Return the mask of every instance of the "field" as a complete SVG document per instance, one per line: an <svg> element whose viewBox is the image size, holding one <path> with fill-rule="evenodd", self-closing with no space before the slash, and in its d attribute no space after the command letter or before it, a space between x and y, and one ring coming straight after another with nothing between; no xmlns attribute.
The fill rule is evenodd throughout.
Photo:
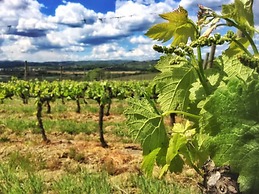
<svg viewBox="0 0 259 194"><path fill-rule="evenodd" d="M190 169L186 169L182 175L168 174L161 180L157 179L158 169L154 174L154 178L146 178L141 169L142 151L139 142L134 142L134 138L127 127L125 118L123 112L127 106L126 101L114 100L111 109L111 114L104 117L104 135L109 147L105 148L100 146L98 132L98 107L95 101L88 100L86 105L82 103L82 109L80 114L75 112L76 106L75 101L67 101L63 105L61 100L57 100L51 104L51 113L47 114L45 109L43 112L43 122L47 135L51 142L46 144L42 142L42 139L36 124L37 119L35 115L36 111L34 100L30 99L28 104L23 104L20 99L14 98L5 100L0 106L0 193L97 193L159 193L163 194L170 193L199 193L197 186L198 179L195 173Z"/></svg>

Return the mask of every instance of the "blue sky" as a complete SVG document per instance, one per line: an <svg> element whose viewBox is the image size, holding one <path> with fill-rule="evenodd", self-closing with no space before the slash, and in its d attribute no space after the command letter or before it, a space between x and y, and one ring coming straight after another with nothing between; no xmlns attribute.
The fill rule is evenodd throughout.
<svg viewBox="0 0 259 194"><path fill-rule="evenodd" d="M106 13L109 11L115 11L115 0L82 0L80 1L76 0L72 0L68 2L77 3L78 3L82 4L85 8L93 10L96 12ZM55 0L38 0L38 2L45 5L46 7L43 9L42 10L43 13L49 15L53 15L55 14L55 10L58 6L62 4L67 4L65 3L69 1Z"/></svg>
<svg viewBox="0 0 259 194"><path fill-rule="evenodd" d="M149 60L159 58L159 54L153 51L152 45L159 43L148 38L144 35L148 28L161 21L158 14L171 11L180 5L187 9L191 18L196 19L196 14L198 10L197 3L220 10L220 4L232 2L234 0L199 0L195 1L185 0L85 0L0 0L0 60L45 61L61 61L70 60L74 61L83 60L117 60L121 59L130 60ZM259 1L255 1L254 7L259 6ZM254 10L257 18L259 14L256 9Z"/></svg>

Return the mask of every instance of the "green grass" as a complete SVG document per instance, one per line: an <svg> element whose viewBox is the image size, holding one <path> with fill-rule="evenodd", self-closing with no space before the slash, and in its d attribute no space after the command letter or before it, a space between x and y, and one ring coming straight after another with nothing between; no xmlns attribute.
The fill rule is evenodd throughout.
<svg viewBox="0 0 259 194"><path fill-rule="evenodd" d="M113 193L111 184L109 182L109 178L107 173L89 173L83 170L75 174L68 174L64 176L53 184L53 188L54 192L56 192L60 194L67 194L71 193L76 194L80 194L85 193L85 194L89 193L94 194L106 194Z"/></svg>
<svg viewBox="0 0 259 194"><path fill-rule="evenodd" d="M45 181L43 176L38 172L42 170L50 170L46 161L43 156L36 156L29 153L21 153L17 151L8 155L7 159L0 161L0 193L6 194L35 193L44 193L48 192L65 194L72 193L111 194L134 193L153 194L157 193L162 194L172 194L198 193L182 186L171 181L153 179L149 179L141 175L131 174L124 178L109 175L105 170L101 172L90 172L79 167L75 170L70 166L65 167L61 178L57 178L50 183ZM98 113L99 109L97 103L92 100L88 100L88 104L81 103L81 114L75 113L76 105L75 101L66 101L63 105L60 99L54 102L51 102L52 114L46 114L46 106L43 110L43 124L47 134L53 132L64 132L75 135L79 133L90 134L98 132ZM36 107L32 98L28 104L23 104L20 99L14 98L12 100L6 99L3 104L0 104L0 132L1 134L0 143L12 143L12 137L7 136L13 132L19 134L29 130L36 133L39 133L36 120ZM114 135L119 142L126 143L132 142L133 138L123 116L123 112L127 105L124 101L114 100L111 107L110 116L105 117L104 128L105 135ZM69 158L75 160L79 164L88 160L80 150L74 149L68 151Z"/></svg>
<svg viewBox="0 0 259 194"><path fill-rule="evenodd" d="M35 164L31 162L29 157L25 156L23 156L18 152L13 152L9 157L8 162L4 163L0 163L0 193L8 194L31 193L43 193L43 192L45 188L44 183L42 178L35 173L36 172L36 168L41 164L37 163L36 167Z"/></svg>
<svg viewBox="0 0 259 194"><path fill-rule="evenodd" d="M28 120L23 118L11 117L6 117L8 118L4 118L1 122L3 124L8 128L13 130L14 132L18 133L31 130L34 131L37 127L36 122L36 118L34 119L28 119Z"/></svg>
<svg viewBox="0 0 259 194"><path fill-rule="evenodd" d="M72 120L66 119L68 120L63 119L57 120L45 119L44 117L44 126L47 132L56 131L65 132L71 134L76 134L81 133L90 134L96 132L98 128L98 123L93 121L87 121L79 122Z"/></svg>
<svg viewBox="0 0 259 194"><path fill-rule="evenodd" d="M66 173L56 180L55 180L50 184L44 181L44 178L37 174L37 171L22 167L25 163L30 166L35 165L30 163L28 159L24 161L24 158L16 158L21 162L16 162L16 169L11 160L6 164L0 163L0 193L9 193L13 194L28 193L43 193L47 191L52 193L65 194L108 194L125 193L148 194L197 194L197 189L196 191L190 188L183 187L171 181L161 180L153 178L147 178L142 175L132 174L128 176L121 177L109 176L107 172L103 171L98 173L89 171L84 169L79 169L78 171L71 173Z"/></svg>
<svg viewBox="0 0 259 194"><path fill-rule="evenodd" d="M18 171L11 168L8 165L0 164L0 182L1 180L0 189L0 193L6 194L33 193L38 194L43 193L44 189L44 184L41 178L33 173L25 172L22 174Z"/></svg>
<svg viewBox="0 0 259 194"><path fill-rule="evenodd" d="M132 185L132 187L137 188L138 188L139 192L139 193L152 194L156 193L157 194L190 194L194 193L193 189L189 188L182 187L175 183L171 183L165 180L161 180L153 178L148 178L144 176L132 176L130 181Z"/></svg>

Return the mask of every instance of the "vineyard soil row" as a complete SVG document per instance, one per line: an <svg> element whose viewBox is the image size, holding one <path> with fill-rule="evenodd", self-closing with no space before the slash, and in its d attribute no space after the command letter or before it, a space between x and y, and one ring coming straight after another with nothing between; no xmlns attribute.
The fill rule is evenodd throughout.
<svg viewBox="0 0 259 194"><path fill-rule="evenodd" d="M109 144L109 148L101 148L98 135L98 106L93 100L82 106L81 113L75 113L74 101L66 101L65 106L59 99L52 104L52 113L46 114L46 107L43 107L43 118L47 133L51 143L47 144L43 143L36 124L35 111L35 106L33 100L30 100L28 104L23 104L20 99L14 98L12 99L6 99L3 104L0 104L0 157L1 161L0 166L4 164L10 164L10 168L15 168L20 173L27 171L34 173L43 179L44 189L44 193L55 193L52 186L59 181L63 180L62 177L72 174L78 174L84 169L89 173L107 173L109 182L112 187L111 193L151 193L149 190L137 185L132 185L132 177L142 177L143 173L140 167L142 159L142 151L139 143L134 141L125 123L126 119L122 113L127 106L126 101L115 100L110 115L104 117L104 128L106 140ZM169 175L166 183L170 186L160 185L164 181L154 180L153 185L161 188L162 193L172 193L173 190L178 190L178 193L198 193L197 189L195 190L197 183L196 175L192 170L187 170L184 176ZM144 179L141 181L148 181L148 179ZM29 169L25 169L27 165Z"/></svg>

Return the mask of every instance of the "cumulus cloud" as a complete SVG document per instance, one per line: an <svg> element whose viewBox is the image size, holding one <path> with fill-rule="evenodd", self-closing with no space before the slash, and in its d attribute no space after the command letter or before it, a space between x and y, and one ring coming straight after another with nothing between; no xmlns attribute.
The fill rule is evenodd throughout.
<svg viewBox="0 0 259 194"><path fill-rule="evenodd" d="M64 5L59 5L56 10L55 12L55 16L50 16L49 19L50 22L53 22L62 24L67 25L70 27L81 27L85 24L92 24L96 21L98 16L93 10L89 10L79 3L73 3L69 2Z"/></svg>
<svg viewBox="0 0 259 194"><path fill-rule="evenodd" d="M200 4L205 6L208 7L212 8L214 10L219 10L221 9L221 5L224 4L228 4L233 2L233 0L225 0L224 2L221 0L198 0L194 1L186 0L181 0L180 3L180 5L187 9L197 9L197 5L199 5Z"/></svg>
<svg viewBox="0 0 259 194"><path fill-rule="evenodd" d="M104 14L88 9L81 4L64 0L62 5L57 6L54 15L46 15L41 12L45 6L46 10L49 5L44 5L35 0L0 0L0 10L9 10L0 12L0 31L1 59L13 59L42 61L53 60L67 60L120 59L129 59L142 60L153 59L160 56L151 47L156 43L144 35L148 28L154 24L163 21L157 14L168 12L178 8L179 4L188 10L191 18L196 19L196 14L198 10L197 4L201 4L219 10L223 0L199 0L195 1L183 0L179 1L167 0L116 0L115 9ZM259 11L254 9L256 23L259 16ZM254 7L259 6L259 1L254 1ZM235 0L228 0L223 2L226 4Z"/></svg>
<svg viewBox="0 0 259 194"><path fill-rule="evenodd" d="M150 43L150 39L141 35L137 36L132 36L134 37L130 38L130 42L134 44L146 44Z"/></svg>
<svg viewBox="0 0 259 194"><path fill-rule="evenodd" d="M55 29L55 26L47 22L43 14L40 12L40 8L43 6L36 1L32 0L14 0L10 1L6 0L2 0L4 1L0 1L0 10L9 10L7 11L1 11L0 14L0 26L5 27L6 27L4 31L5 34L9 34L30 37L35 37L44 36L47 30L51 29Z"/></svg>

